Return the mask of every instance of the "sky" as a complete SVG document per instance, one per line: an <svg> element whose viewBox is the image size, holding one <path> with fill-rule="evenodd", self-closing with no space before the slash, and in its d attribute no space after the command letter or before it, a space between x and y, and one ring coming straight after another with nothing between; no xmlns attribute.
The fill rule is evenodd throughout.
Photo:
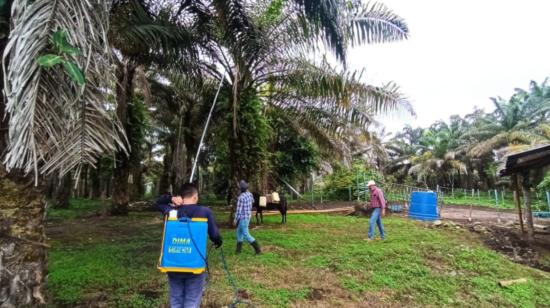
<svg viewBox="0 0 550 308"><path fill-rule="evenodd" d="M412 117L400 112L378 118L389 132L399 131L405 124L426 127L438 120L447 120L453 114L465 115L473 111L476 106L489 112L494 110L490 97L501 96L507 98L513 94L515 88L527 88L531 80L541 82L550 75L550 40L548 36L550 20L547 16L550 11L550 1L542 0L379 0L407 21L411 34L407 41L385 44L361 46L348 51L349 69L365 69L366 80L376 86L393 80L398 84L415 109L417 116Z"/></svg>

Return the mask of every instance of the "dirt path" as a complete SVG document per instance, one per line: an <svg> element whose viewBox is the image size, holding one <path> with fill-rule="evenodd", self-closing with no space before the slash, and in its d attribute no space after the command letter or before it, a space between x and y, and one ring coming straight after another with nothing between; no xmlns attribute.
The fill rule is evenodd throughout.
<svg viewBox="0 0 550 308"><path fill-rule="evenodd" d="M509 210L500 210L489 208L472 207L471 211L471 215L472 221L493 222L498 223L499 216L502 223L510 222L514 222L518 221L518 216L516 212ZM470 206L460 206L446 205L441 208L440 214L442 219L446 219L458 221L468 221L470 214Z"/></svg>
<svg viewBox="0 0 550 308"><path fill-rule="evenodd" d="M460 222L480 222L487 225L495 224L512 225L519 222L518 216L516 210L510 209L500 209L477 206L473 206L463 205L445 205L440 208L441 219L446 220L450 220ZM312 205L306 203L300 206L292 205L288 211L288 214L304 214L327 213L341 213L348 214L354 211L355 202L329 202L320 204L318 203ZM535 219L535 224L550 225L550 219ZM264 211L264 215L280 215L279 211Z"/></svg>
<svg viewBox="0 0 550 308"><path fill-rule="evenodd" d="M512 222L518 222L517 212L509 209L502 209L486 208L477 206L473 206L471 212L472 221L489 222L497 223L500 216L501 223ZM355 202L328 202L330 203L316 204L313 205L305 204L300 207L293 205L287 214L323 213L327 213L350 212L354 210ZM457 221L467 221L470 216L470 207L465 205L444 205L441 209L441 218ZM264 215L274 215L279 214L279 211L264 211Z"/></svg>
<svg viewBox="0 0 550 308"><path fill-rule="evenodd" d="M339 208L328 209L316 210L288 210L287 214L300 214L319 213L340 213L347 212L349 213L354 211L354 207L343 207ZM264 210L263 215L278 215L281 214L277 211L265 211Z"/></svg>

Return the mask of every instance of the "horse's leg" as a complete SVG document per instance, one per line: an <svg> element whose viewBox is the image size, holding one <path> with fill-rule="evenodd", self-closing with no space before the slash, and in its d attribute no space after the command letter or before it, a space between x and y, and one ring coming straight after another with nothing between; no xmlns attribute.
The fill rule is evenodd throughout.
<svg viewBox="0 0 550 308"><path fill-rule="evenodd" d="M259 216L258 218L259 209L257 209L256 212L255 216L256 218L256 222L258 226L259 224Z"/></svg>
<svg viewBox="0 0 550 308"><path fill-rule="evenodd" d="M263 224L263 210L264 209L260 210L260 216L261 224Z"/></svg>

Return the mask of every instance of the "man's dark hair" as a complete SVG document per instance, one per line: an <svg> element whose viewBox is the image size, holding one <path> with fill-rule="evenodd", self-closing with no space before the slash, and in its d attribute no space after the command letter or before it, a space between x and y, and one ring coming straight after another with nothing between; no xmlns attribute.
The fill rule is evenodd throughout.
<svg viewBox="0 0 550 308"><path fill-rule="evenodd" d="M198 191L195 185L191 183L187 183L183 185L180 192L182 198L189 198L193 197L196 194L198 194Z"/></svg>

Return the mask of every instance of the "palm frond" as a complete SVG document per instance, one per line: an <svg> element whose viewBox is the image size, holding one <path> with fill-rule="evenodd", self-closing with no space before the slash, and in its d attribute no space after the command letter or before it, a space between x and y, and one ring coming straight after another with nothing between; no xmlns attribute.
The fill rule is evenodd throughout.
<svg viewBox="0 0 550 308"><path fill-rule="evenodd" d="M341 139L334 136L330 130L325 129L313 120L306 117L289 117L289 121L296 131L301 131L315 142L319 148L321 153L328 157L339 159L346 161L351 159L349 149L345 143Z"/></svg>
<svg viewBox="0 0 550 308"><path fill-rule="evenodd" d="M271 76L270 80L274 85L273 91L283 96L311 98L326 103L347 107L351 107L366 113L371 112L382 113L402 108L414 115L413 108L401 93L399 87L392 83L379 87L364 84L361 80L363 71L343 71L339 72L323 61L320 66L303 59L287 61L281 74Z"/></svg>
<svg viewBox="0 0 550 308"><path fill-rule="evenodd" d="M58 170L63 174L73 168L87 164L94 164L98 156L119 147L124 148L124 141L119 124L110 113L106 112L108 85L105 84L106 77L110 75L109 56L110 52L106 37L109 6L107 0L85 0L81 1L63 0L39 0L31 2L19 0L13 2L12 13L13 28L3 57L5 80L4 87L7 99L6 110L10 114L9 129L9 147L5 159L7 169L21 169L26 173L52 172ZM46 70L38 65L37 58L51 50L50 38L56 30L67 30L69 42L81 50L80 54L67 56L82 69L86 77L86 85L78 86L58 66Z"/></svg>
<svg viewBox="0 0 550 308"><path fill-rule="evenodd" d="M514 131L510 132L503 132L498 134L487 140L481 142L472 147L469 152L470 156L479 157L487 154L494 150L513 144L529 144L533 142L534 138L536 139L536 134L530 132L524 131Z"/></svg>
<svg viewBox="0 0 550 308"><path fill-rule="evenodd" d="M152 62L158 64L167 65L176 60L184 62L187 64L193 63L197 56L197 47L203 43L198 34L194 33L192 29L188 29L178 24L166 9L156 13L151 12L149 8L139 0L131 0L127 1L119 1L113 8L110 13L110 17L113 21L109 33L109 41L126 56L137 59L142 63L148 63Z"/></svg>
<svg viewBox="0 0 550 308"><path fill-rule="evenodd" d="M346 42L344 32L341 26L341 15L338 10L342 8L339 2L335 0L294 0L298 5L304 14L303 15L313 26L312 30L316 32L321 32L323 38L328 46L335 54L337 59L345 63L346 54L345 47Z"/></svg>
<svg viewBox="0 0 550 308"><path fill-rule="evenodd" d="M538 133L542 136L542 139L545 139L547 143L550 143L550 124L541 124L537 129Z"/></svg>
<svg viewBox="0 0 550 308"><path fill-rule="evenodd" d="M409 34L409 30L406 21L381 3L367 4L355 13L348 17L349 21L347 27L347 31L349 38L353 45L390 42L407 39Z"/></svg>
<svg viewBox="0 0 550 308"><path fill-rule="evenodd" d="M223 39L224 45L230 48L233 54L237 54L244 59L250 60L259 47L257 31L255 24L252 22L246 9L244 1L240 0L215 0L213 2L218 18L219 25L224 35Z"/></svg>

